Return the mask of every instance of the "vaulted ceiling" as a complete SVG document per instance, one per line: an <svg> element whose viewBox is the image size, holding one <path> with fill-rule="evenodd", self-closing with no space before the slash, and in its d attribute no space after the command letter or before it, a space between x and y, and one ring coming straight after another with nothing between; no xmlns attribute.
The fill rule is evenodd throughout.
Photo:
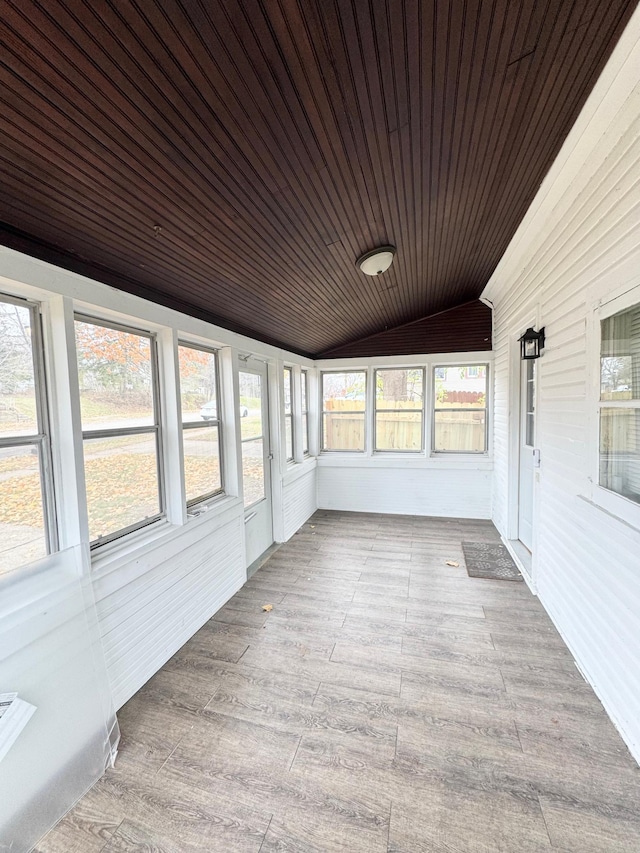
<svg viewBox="0 0 640 853"><path fill-rule="evenodd" d="M314 355L329 351L359 353L353 342L393 328L476 300L519 224L635 6L635 0L197 0L42 0L3 0L1 17L0 100L3 130L0 143L0 241L96 279L298 352ZM392 269L377 278L364 277L354 263L364 251L389 242L398 248Z"/></svg>

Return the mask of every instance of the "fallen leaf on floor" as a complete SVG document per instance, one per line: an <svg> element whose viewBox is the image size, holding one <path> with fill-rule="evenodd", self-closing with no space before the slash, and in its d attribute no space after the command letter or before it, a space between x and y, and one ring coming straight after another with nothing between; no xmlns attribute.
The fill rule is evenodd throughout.
<svg viewBox="0 0 640 853"><path fill-rule="evenodd" d="M453 567L459 567L459 562L451 560L447 560L449 561L446 561L446 565Z"/></svg>
<svg viewBox="0 0 640 853"><path fill-rule="evenodd" d="M315 529L316 525L310 525L311 529Z"/></svg>
<svg viewBox="0 0 640 853"><path fill-rule="evenodd" d="M273 609L273 605L271 604L267 604L262 606L262 610L266 612L269 612Z"/></svg>

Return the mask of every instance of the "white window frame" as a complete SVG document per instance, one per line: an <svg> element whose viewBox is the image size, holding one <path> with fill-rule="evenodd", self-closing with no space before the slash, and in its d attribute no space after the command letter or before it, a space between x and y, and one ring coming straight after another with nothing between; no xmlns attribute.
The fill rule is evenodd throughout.
<svg viewBox="0 0 640 853"><path fill-rule="evenodd" d="M590 391L591 404L588 434L592 439L589 443L592 447L589 469L589 499L596 505L640 531L640 504L601 485L599 481L600 473L600 410L603 405L607 407L620 407L620 401L600 401L600 364L602 340L601 331L601 322L608 318L640 303L640 285L636 285L593 305L590 320L590 338L591 346L587 347L588 364L594 366Z"/></svg>
<svg viewBox="0 0 640 853"><path fill-rule="evenodd" d="M464 456L477 458L489 456L490 448L490 431L489 427L490 407L490 365L487 361L466 362L462 361L450 362L443 362L431 363L430 388L430 399L431 416L430 421L431 445L430 452L432 457L442 457L447 456L460 457ZM435 373L437 369L466 368L484 366L486 371L485 380L485 397L484 450L480 451L462 450L458 451L452 450L435 450L435 431L436 412L440 411L436 404L436 396ZM477 408L470 407L467 409L461 407L455 411L482 411Z"/></svg>
<svg viewBox="0 0 640 853"><path fill-rule="evenodd" d="M146 338L150 340L151 368L151 376L153 396L153 410L154 422L152 426L142 427L114 428L82 430L83 450L85 440L140 434L155 434L157 471L158 477L159 512L140 521L126 526L94 540L90 540L90 548L93 554L104 546L155 524L159 521L166 519L166 498L162 420L161 415L161 392L157 334L151 331L79 312L74 312L74 322L87 323Z"/></svg>
<svg viewBox="0 0 640 853"><path fill-rule="evenodd" d="M321 369L319 377L319 409L320 413L319 434L319 446L322 454L351 454L366 455L368 451L369 431L368 421L370 384L370 369L364 368ZM353 414L362 415L364 419L363 435L364 439L364 446L362 450L325 448L324 443L324 417L331 412L324 409L324 376L331 374L349 374L362 373L365 377L365 406L364 410L342 411L341 414Z"/></svg>
<svg viewBox="0 0 640 853"><path fill-rule="evenodd" d="M283 386L283 402L282 404L285 448L285 463L288 465L295 462L296 452L295 445L296 437L294 413L295 400L294 383L294 374L293 367L289 365L284 365L282 374ZM284 389L288 380L289 386L289 411L287 412L286 407ZM291 439L291 445L287 447L287 431L286 429L287 421L290 421Z"/></svg>
<svg viewBox="0 0 640 853"><path fill-rule="evenodd" d="M31 351L34 374L34 395L36 403L36 420L38 432L24 436L8 436L0 437L0 448L13 447L36 447L38 451L40 487L45 545L47 556L59 550L59 538L56 511L48 390L46 376L45 354L41 304L35 301L1 293L0 301L18 306L29 311L31 318ZM19 571L20 566L14 570Z"/></svg>
<svg viewBox="0 0 640 853"><path fill-rule="evenodd" d="M423 455L425 446L425 424L427 389L427 373L425 365L399 366L377 366L373 368L373 449L374 454L384 454L388 453L397 454ZM422 409L378 409L377 388L377 376L379 372L400 371L420 370L422 374ZM377 416L379 411L393 413L421 412L421 426L420 430L421 442L419 449L377 448Z"/></svg>
<svg viewBox="0 0 640 853"><path fill-rule="evenodd" d="M302 443L303 458L310 457L310 451L309 408L308 404L309 398L309 370L301 367L300 374L301 391L300 396L300 411L301 433L303 440L306 440L306 451ZM304 383L304 395L302 392L302 387Z"/></svg>
<svg viewBox="0 0 640 853"><path fill-rule="evenodd" d="M221 417L220 374L220 360L218 350L214 348L184 340L178 339L178 348L194 349L214 356L215 372L216 418L202 423L196 421L190 422L185 422L182 415L182 408L180 408L180 423L181 429L180 434L183 450L183 471L186 505L187 509L190 510L200 505L208 503L225 494L225 474L224 459L223 426ZM195 429L212 428L217 426L219 463L221 484L220 488L191 499L186 499L186 468L184 462L184 429ZM180 373L180 362L178 358L179 398L181 407L182 395L182 377Z"/></svg>

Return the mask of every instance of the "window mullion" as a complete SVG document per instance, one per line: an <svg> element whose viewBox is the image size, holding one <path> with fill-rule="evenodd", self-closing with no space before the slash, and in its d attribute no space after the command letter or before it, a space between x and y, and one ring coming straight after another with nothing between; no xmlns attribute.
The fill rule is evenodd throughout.
<svg viewBox="0 0 640 853"><path fill-rule="evenodd" d="M48 374L50 378L54 404L51 411L53 444L57 450L51 461L54 468L54 484L58 506L64 506L65 512L59 513L57 527L61 548L73 547L89 540L88 515L82 432L82 419L79 392L73 302L71 298L57 295L48 301L45 314Z"/></svg>

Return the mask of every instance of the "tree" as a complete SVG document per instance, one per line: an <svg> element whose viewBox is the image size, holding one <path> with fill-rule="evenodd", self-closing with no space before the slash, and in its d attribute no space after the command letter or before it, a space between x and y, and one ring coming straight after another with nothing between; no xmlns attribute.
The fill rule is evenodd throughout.
<svg viewBox="0 0 640 853"><path fill-rule="evenodd" d="M86 390L105 391L116 391L123 395L133 391L148 394L151 387L151 348L149 338L91 323L76 322L76 346L81 387Z"/></svg>
<svg viewBox="0 0 640 853"><path fill-rule="evenodd" d="M0 302L0 394L4 396L18 393L34 386L34 375L31 334L31 317L29 309L12 303Z"/></svg>
<svg viewBox="0 0 640 853"><path fill-rule="evenodd" d="M183 405L187 396L192 405L200 405L216 397L215 356L211 353L190 347L180 346L178 351L181 390Z"/></svg>

